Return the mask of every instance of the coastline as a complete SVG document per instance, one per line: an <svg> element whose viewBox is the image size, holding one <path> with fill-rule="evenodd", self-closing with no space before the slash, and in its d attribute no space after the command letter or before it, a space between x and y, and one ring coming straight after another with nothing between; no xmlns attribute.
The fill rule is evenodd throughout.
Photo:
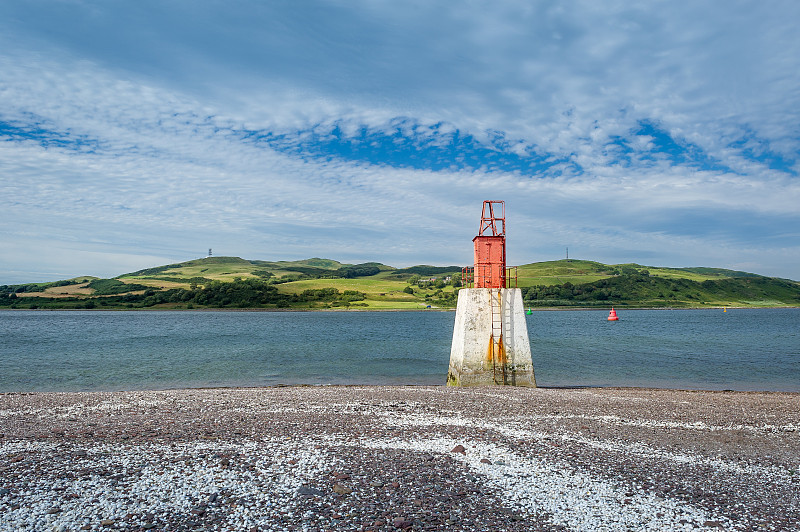
<svg viewBox="0 0 800 532"><path fill-rule="evenodd" d="M367 307L347 308L343 307L331 308L248 308L215 307L197 308L157 307L135 308L94 308L90 309L82 308L22 308L0 307L0 311L53 312L63 311L78 312L224 312L286 312L290 313L303 312L455 312L455 307L410 308L398 307ZM603 306L586 307L570 306L540 307L533 306L524 308L533 312L546 311L608 311L611 307L627 310L662 310L666 311L685 310L759 310L782 309L798 309L800 305L775 305L753 306L728 305L710 306L638 306L622 303Z"/></svg>
<svg viewBox="0 0 800 532"><path fill-rule="evenodd" d="M266 388L211 388L123 392L0 393L0 528L31 530L55 528L97 530L110 527L162 530L334 530L533 530L609 528L690 530L755 528L787 530L800 520L800 394L787 392L744 392L614 388L449 388L442 386L282 386Z"/></svg>

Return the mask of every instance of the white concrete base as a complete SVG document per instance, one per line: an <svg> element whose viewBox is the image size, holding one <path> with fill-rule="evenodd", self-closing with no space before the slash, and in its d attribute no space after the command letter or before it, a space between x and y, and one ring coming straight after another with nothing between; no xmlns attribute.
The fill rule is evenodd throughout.
<svg viewBox="0 0 800 532"><path fill-rule="evenodd" d="M492 314L491 297L497 297L497 289L479 288L468 288L459 290L447 384L453 386L490 385L494 384L536 387L521 291L517 288L499 290L501 315L503 322L503 351L492 347Z"/></svg>

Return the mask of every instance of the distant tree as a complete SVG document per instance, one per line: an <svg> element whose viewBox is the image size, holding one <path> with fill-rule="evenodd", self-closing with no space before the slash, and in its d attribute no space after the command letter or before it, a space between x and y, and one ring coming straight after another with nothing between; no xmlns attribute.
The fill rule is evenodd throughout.
<svg viewBox="0 0 800 532"><path fill-rule="evenodd" d="M377 266L367 265L357 265L355 266L350 266L341 268L337 270L338 274L345 278L351 278L377 275L381 270Z"/></svg>

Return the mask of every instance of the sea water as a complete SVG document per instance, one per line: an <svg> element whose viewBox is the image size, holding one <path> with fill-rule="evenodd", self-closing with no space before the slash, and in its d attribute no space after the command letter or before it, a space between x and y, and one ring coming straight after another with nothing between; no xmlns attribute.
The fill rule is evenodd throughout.
<svg viewBox="0 0 800 532"><path fill-rule="evenodd" d="M0 311L0 392L120 390L234 386L270 386L284 384L444 384L447 372L455 313L438 311L398 312L70 311ZM607 311L536 311L526 316L538 386L633 386L722 390L800 391L800 309L621 310L619 322L607 322Z"/></svg>

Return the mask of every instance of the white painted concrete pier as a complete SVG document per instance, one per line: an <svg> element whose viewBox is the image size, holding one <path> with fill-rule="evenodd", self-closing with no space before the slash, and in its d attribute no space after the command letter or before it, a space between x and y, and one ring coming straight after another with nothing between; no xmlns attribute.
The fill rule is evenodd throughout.
<svg viewBox="0 0 800 532"><path fill-rule="evenodd" d="M507 385L535 387L535 379L521 290L517 288L464 288L459 291L447 383L452 386Z"/></svg>

